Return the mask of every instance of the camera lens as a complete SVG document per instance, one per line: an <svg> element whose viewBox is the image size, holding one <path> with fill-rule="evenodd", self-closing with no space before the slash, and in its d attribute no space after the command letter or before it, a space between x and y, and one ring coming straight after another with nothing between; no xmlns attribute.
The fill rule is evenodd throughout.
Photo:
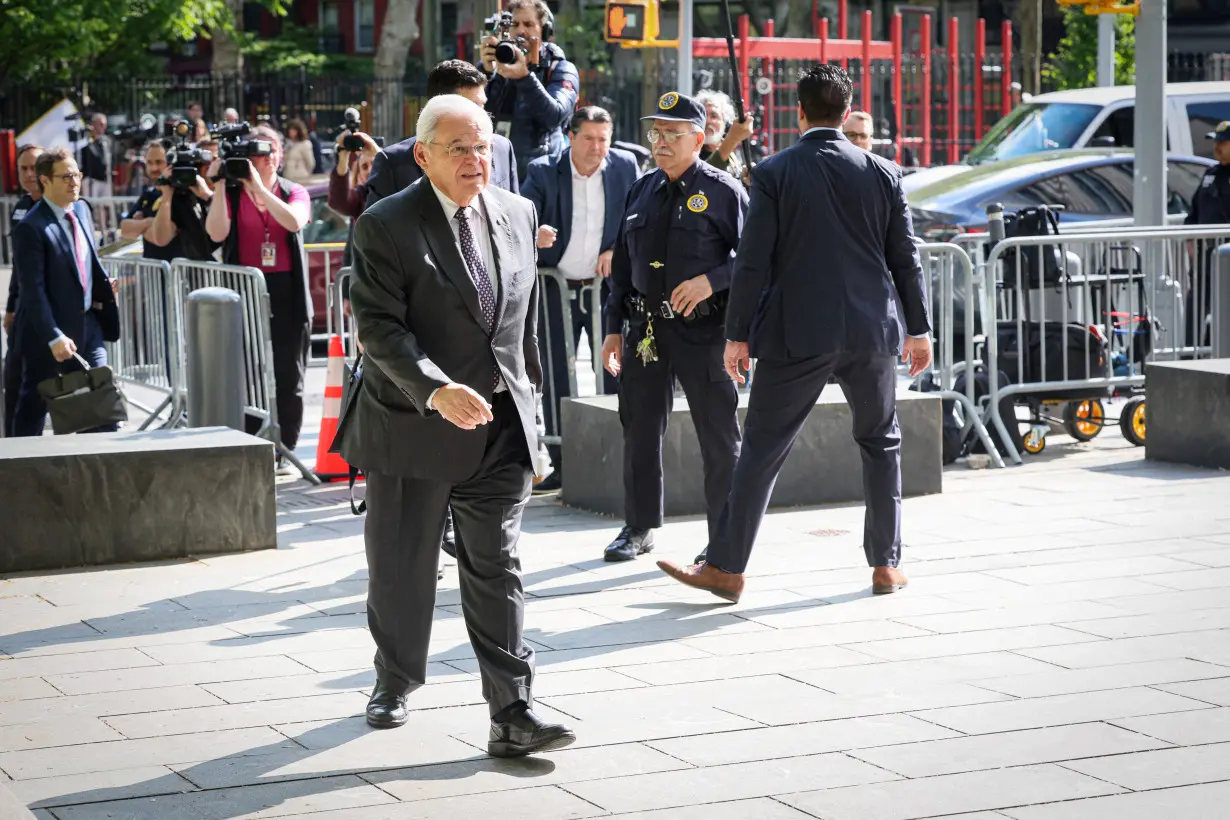
<svg viewBox="0 0 1230 820"><path fill-rule="evenodd" d="M495 48L495 56L498 61L504 64L511 65L517 63L519 50L514 43L508 41L504 41L497 44Z"/></svg>

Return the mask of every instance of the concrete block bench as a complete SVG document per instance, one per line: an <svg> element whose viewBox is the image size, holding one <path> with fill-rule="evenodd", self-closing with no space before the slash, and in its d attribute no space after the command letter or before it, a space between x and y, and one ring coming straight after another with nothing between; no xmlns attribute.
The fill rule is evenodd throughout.
<svg viewBox="0 0 1230 820"><path fill-rule="evenodd" d="M861 454L851 435L852 417L839 387L829 384L809 416L776 483L770 503L771 508L863 501ZM622 518L624 512L622 427L619 420L617 395L563 400L561 409L562 453L565 476L560 497L565 504ZM902 472L904 497L942 492L941 423L941 399L930 394L901 390L898 394L898 415L902 433ZM663 446L665 513L669 516L705 514L701 455L686 400L676 397ZM748 395L741 392L739 406L740 426L745 418Z"/></svg>
<svg viewBox="0 0 1230 820"><path fill-rule="evenodd" d="M1146 367L1147 395L1147 415L1146 458L1154 460L1230 470L1230 358L1206 360L1150 363Z"/></svg>
<svg viewBox="0 0 1230 820"><path fill-rule="evenodd" d="M0 507L3 511L0 541L0 573L179 558L198 555L276 548L275 483L271 443L227 428L188 429L0 439Z"/></svg>

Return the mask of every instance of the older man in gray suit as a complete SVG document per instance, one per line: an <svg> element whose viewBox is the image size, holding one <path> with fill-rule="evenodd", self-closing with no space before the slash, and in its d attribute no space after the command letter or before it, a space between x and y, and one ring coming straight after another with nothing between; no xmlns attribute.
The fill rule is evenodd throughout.
<svg viewBox="0 0 1230 820"><path fill-rule="evenodd" d="M419 115L414 153L426 177L369 208L356 222L352 306L365 347L361 389L343 434L342 455L367 475L366 549L369 571L368 624L376 644L377 683L367 710L367 723L380 729L407 722L406 696L424 683L434 607L437 553L450 504L454 515L463 611L492 718L488 750L494 756L515 756L561 748L576 740L568 727L543 722L531 711L534 653L523 641L523 590L517 549L523 508L531 490L531 455L537 448L535 391L543 382L537 346L536 216L530 201L489 186L493 138L490 118L477 104L453 94L431 99Z"/></svg>

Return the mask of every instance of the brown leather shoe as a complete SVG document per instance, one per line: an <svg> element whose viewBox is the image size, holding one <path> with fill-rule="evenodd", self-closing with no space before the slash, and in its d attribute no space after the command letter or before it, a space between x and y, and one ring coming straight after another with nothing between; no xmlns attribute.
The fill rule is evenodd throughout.
<svg viewBox="0 0 1230 820"><path fill-rule="evenodd" d="M737 604L744 587L744 575L728 573L704 562L685 567L680 566L665 560L660 560L656 564L661 570L684 585L707 591L727 601Z"/></svg>
<svg viewBox="0 0 1230 820"><path fill-rule="evenodd" d="M893 567L882 566L874 568L872 582L872 592L876 595L890 594L908 586L908 580L904 573Z"/></svg>

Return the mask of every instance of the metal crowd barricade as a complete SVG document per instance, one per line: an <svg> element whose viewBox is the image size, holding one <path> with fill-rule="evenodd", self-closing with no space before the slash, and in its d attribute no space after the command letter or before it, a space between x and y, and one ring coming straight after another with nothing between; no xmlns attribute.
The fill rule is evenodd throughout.
<svg viewBox="0 0 1230 820"><path fill-rule="evenodd" d="M982 275L984 291L997 297L984 299L989 391L988 419L997 427L1015 464L1021 461L998 410L1001 398L1024 395L1038 401L1079 401L1107 398L1121 391L1139 390L1145 383L1144 365L1151 361L1211 357L1210 339L1219 329L1211 326L1209 301L1215 250L1230 240L1230 226L1096 230L1042 237L1016 237L1003 240L990 250ZM1015 365L1000 347L1000 333L1016 345ZM1009 384L998 383L1001 369L1009 377ZM1051 276L1045 275L1049 253ZM1105 349L1099 362L1094 354Z"/></svg>
<svg viewBox="0 0 1230 820"><path fill-rule="evenodd" d="M560 363L555 361L554 331L550 320L549 301L552 297L552 289L558 296L565 355L564 365L567 373L568 396L577 396L576 354L572 331L572 318L569 289L565 276L556 268L543 267L538 270L540 292L539 299L538 335L540 348L546 354L542 357L543 383L542 400L544 408L550 407L551 411L543 414L547 434L539 437L547 445L561 446L560 418L558 410L562 396L556 395L557 389L555 374Z"/></svg>
<svg viewBox="0 0 1230 820"><path fill-rule="evenodd" d="M208 287L221 287L233 290L240 295L243 315L243 346L245 397L245 414L261 419L261 425L256 434L272 442L282 457L290 461L310 483L319 483L319 479L281 442L277 411L273 351L270 325L271 307L263 272L251 267L195 262L178 258L171 265L173 281L173 298L180 316L185 315L185 305L188 294L197 289ZM181 372L186 372L186 351L182 344L179 349Z"/></svg>
<svg viewBox="0 0 1230 820"><path fill-rule="evenodd" d="M167 262L137 258L104 257L101 261L106 271L117 283L117 304L120 322L120 339L106 345L109 365L118 380L163 396L155 408L145 407L134 399L130 390L126 397L128 403L147 414L139 429L145 430L167 410L168 416L162 426L173 427L181 423L185 407L185 383L182 365L182 314L177 300L167 298L173 292L171 267Z"/></svg>
<svg viewBox="0 0 1230 820"><path fill-rule="evenodd" d="M591 348L591 355L595 368L595 394L600 395L605 395L605 388L603 370L605 363L601 362L601 351L605 335L602 314L602 300L601 291L603 279L596 277L591 283L582 287L578 299L590 299L590 313L591 321L587 332Z"/></svg>
<svg viewBox="0 0 1230 820"><path fill-rule="evenodd" d="M961 440L965 441L971 428L997 467L1004 467L1004 462L988 433L977 403L974 378L976 321L977 315L985 315L979 308L981 300L969 255L959 246L949 243L921 243L917 245L924 271L929 276L930 292L934 292L933 336L939 356L931 364L932 376L939 390L932 392L944 400L954 400L962 406L964 421ZM958 303L964 307L960 338L964 342L957 351L956 313ZM965 371L964 392L955 390L956 377L961 370Z"/></svg>
<svg viewBox="0 0 1230 820"><path fill-rule="evenodd" d="M92 209L96 230L100 237L100 245L110 244L117 237L122 215L128 212L137 201L137 197L117 196L102 198L97 197L85 199ZM9 233L10 217L21 196L2 196L0 200L0 254L0 262L7 264L12 263L11 237Z"/></svg>
<svg viewBox="0 0 1230 820"><path fill-rule="evenodd" d="M344 355L351 364L358 357L357 326L351 313L347 311L345 295L352 275L352 268L348 266L340 269L336 281L329 291L330 312L329 317L329 333L339 335L342 341Z"/></svg>
<svg viewBox="0 0 1230 820"><path fill-rule="evenodd" d="M314 333L310 334L309 357L309 366L324 366L327 362L327 345L329 338L335 333L333 301L335 286L335 269L339 274L342 269L340 263L335 266L333 258L343 252L347 244L343 242L308 243L304 247L309 276L309 291L313 286L313 262L319 258L324 275L323 290L325 297L326 328L324 334ZM316 357L315 352L315 343L324 343L326 352L324 357Z"/></svg>

